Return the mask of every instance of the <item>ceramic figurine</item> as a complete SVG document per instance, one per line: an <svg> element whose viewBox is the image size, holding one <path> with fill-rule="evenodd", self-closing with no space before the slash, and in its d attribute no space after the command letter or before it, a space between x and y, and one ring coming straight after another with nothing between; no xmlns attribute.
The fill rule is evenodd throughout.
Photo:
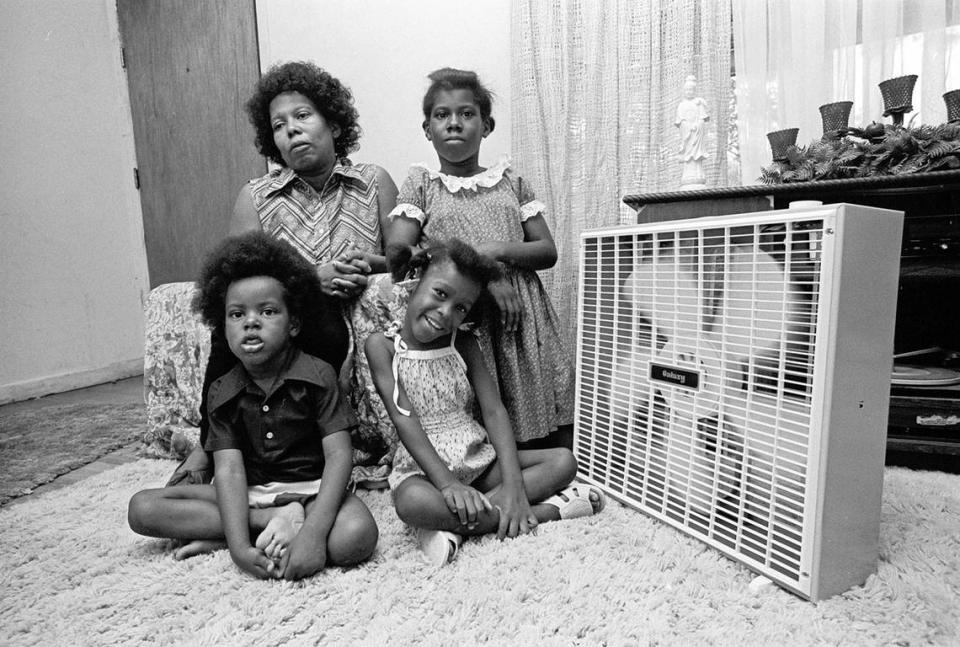
<svg viewBox="0 0 960 647"><path fill-rule="evenodd" d="M707 157L705 137L706 133L706 123L709 119L705 99L696 96L696 78L692 75L686 77L683 90L684 97L677 106L675 125L679 128L681 141L680 159L682 164L682 173L680 183L682 189L686 190L706 188L706 179L703 167L703 160Z"/></svg>

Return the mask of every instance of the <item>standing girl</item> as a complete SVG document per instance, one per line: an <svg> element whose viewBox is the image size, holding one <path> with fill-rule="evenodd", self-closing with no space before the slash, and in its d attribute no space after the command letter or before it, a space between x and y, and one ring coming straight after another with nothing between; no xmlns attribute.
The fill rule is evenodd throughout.
<svg viewBox="0 0 960 647"><path fill-rule="evenodd" d="M545 208L505 158L490 168L481 167L478 160L481 141L493 131L495 123L491 113L492 94L473 72L445 68L429 74L431 84L423 100L424 132L439 156L439 173L419 165L413 166L400 191L396 207L390 214L388 242L411 246L458 237L501 265L502 276L486 285L500 312L490 312L479 329L488 369L495 377L518 442L542 439L563 426L562 433L546 443L570 446L569 429L573 416L573 373L571 359L561 343L559 322L536 271L552 267L558 259L554 242L543 215Z"/></svg>
<svg viewBox="0 0 960 647"><path fill-rule="evenodd" d="M368 338L365 348L375 386L401 439L389 478L397 513L404 522L418 529L420 545L429 562L439 566L453 558L464 536L497 533L499 539L533 531L539 522L591 515L605 506L601 491L578 484L554 494L570 484L578 469L572 452L564 447L517 451L509 418L473 335L456 333L481 297L485 286L497 279L498 269L495 263L455 238L433 246L411 258L410 248L402 246L391 262L395 278L417 272L419 281L411 294L403 322ZM478 407L483 424L474 416Z"/></svg>

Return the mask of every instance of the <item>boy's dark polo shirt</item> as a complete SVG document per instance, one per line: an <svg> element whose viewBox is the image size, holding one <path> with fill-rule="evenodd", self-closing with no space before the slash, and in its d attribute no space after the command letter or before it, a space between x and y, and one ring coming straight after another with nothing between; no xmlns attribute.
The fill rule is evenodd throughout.
<svg viewBox="0 0 960 647"><path fill-rule="evenodd" d="M204 450L211 452L226 449L239 449L243 456L248 485L320 479L325 464L322 443L323 437L336 432L348 430L356 424L352 413L341 396L335 372L329 364L294 348L295 355L271 392L266 395L239 364L212 384L208 396L210 427Z"/></svg>

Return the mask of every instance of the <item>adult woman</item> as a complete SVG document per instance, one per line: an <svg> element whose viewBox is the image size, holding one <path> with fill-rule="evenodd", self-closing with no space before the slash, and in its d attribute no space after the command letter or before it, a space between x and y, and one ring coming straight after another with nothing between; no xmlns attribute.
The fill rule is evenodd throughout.
<svg viewBox="0 0 960 647"><path fill-rule="evenodd" d="M357 148L360 130L351 92L324 70L308 62L293 62L275 66L263 75L246 106L260 152L278 166L264 176L250 181L240 190L231 219L231 235L258 228L288 242L317 268L324 294L331 300L330 312L338 313L316 330L302 332L298 341L304 350L324 359L341 371L341 383L349 389L355 407L371 393L363 376L352 370L354 356L365 364L361 344L352 344L353 339L369 333L371 310L358 302L370 274L386 272L382 233L388 215L396 203L397 188L387 173L376 164L353 164L346 155ZM200 442L201 448L207 433L206 400L208 384L231 368L235 360L222 340L212 339L211 357L206 371L201 408ZM199 447L176 470L169 484L209 480L209 458ZM361 429L361 461L377 458L376 433Z"/></svg>

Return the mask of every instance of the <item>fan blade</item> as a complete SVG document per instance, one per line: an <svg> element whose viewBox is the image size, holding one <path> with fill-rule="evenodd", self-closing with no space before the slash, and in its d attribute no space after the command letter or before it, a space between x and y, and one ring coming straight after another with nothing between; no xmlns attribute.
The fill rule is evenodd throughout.
<svg viewBox="0 0 960 647"><path fill-rule="evenodd" d="M732 247L728 260L721 318L718 323L726 339L725 354L729 359L740 362L748 361L764 350L773 349L781 342L792 312L796 310L798 297L779 265L769 254L744 245Z"/></svg>
<svg viewBox="0 0 960 647"><path fill-rule="evenodd" d="M720 285L719 307L710 327L712 334L719 338L722 345L726 380L730 383L742 386L764 380L763 373L768 383L777 377L771 373L779 369L779 358L790 330L800 325L803 303L800 294L792 285L778 263L772 256L749 245L739 245L732 247L725 262L724 279Z"/></svg>
<svg viewBox="0 0 960 647"><path fill-rule="evenodd" d="M698 288L695 275L678 263L671 250L661 250L661 254L652 259L647 259L637 264L635 270L627 277L621 290L621 299L631 304L635 315L648 321L656 330L657 334L669 339L684 331L691 334L699 328L700 314Z"/></svg>

